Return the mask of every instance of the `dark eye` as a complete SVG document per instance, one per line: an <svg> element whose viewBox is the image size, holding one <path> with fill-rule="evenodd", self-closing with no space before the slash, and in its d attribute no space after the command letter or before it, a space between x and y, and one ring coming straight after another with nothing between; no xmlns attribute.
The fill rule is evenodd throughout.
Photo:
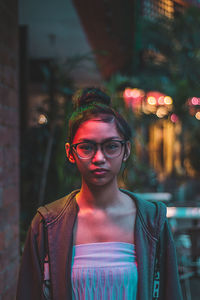
<svg viewBox="0 0 200 300"><path fill-rule="evenodd" d="M120 143L115 141L112 141L105 144L105 149L107 152L111 152L115 151L119 149L121 144Z"/></svg>
<svg viewBox="0 0 200 300"><path fill-rule="evenodd" d="M78 151L87 152L93 151L93 145L89 143L81 143L83 144L79 144L77 147L77 149Z"/></svg>
<svg viewBox="0 0 200 300"><path fill-rule="evenodd" d="M109 142L107 145L108 148L114 149L119 147L119 142Z"/></svg>

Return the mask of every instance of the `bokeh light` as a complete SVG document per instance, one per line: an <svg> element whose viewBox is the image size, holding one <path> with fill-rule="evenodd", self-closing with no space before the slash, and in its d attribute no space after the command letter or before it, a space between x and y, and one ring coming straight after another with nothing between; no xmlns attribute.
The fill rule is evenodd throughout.
<svg viewBox="0 0 200 300"><path fill-rule="evenodd" d="M44 114L40 114L38 120L38 124L42 125L47 123L48 122L47 118Z"/></svg>
<svg viewBox="0 0 200 300"><path fill-rule="evenodd" d="M179 119L177 115L173 113L170 118L173 123L176 123Z"/></svg>
<svg viewBox="0 0 200 300"><path fill-rule="evenodd" d="M151 96L147 98L147 102L151 105L156 105L157 102L155 97Z"/></svg>
<svg viewBox="0 0 200 300"><path fill-rule="evenodd" d="M160 96L158 99L158 104L160 105L164 105L165 104L164 100L164 96Z"/></svg>
<svg viewBox="0 0 200 300"><path fill-rule="evenodd" d="M171 105L173 102L172 98L169 96L165 96L164 99L164 103L167 105Z"/></svg>
<svg viewBox="0 0 200 300"><path fill-rule="evenodd" d="M198 111L195 115L196 119L200 120L200 111Z"/></svg>
<svg viewBox="0 0 200 300"><path fill-rule="evenodd" d="M168 110L164 107L162 106L163 107L159 107L157 110L156 114L158 118L162 118L168 114Z"/></svg>
<svg viewBox="0 0 200 300"><path fill-rule="evenodd" d="M197 97L193 97L191 100L191 103L194 105L198 105L200 102L198 98Z"/></svg>

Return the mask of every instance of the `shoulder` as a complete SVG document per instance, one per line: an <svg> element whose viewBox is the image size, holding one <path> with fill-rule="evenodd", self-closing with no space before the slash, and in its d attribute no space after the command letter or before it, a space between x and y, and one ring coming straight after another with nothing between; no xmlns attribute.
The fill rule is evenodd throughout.
<svg viewBox="0 0 200 300"><path fill-rule="evenodd" d="M126 190L121 190L123 191L129 195L134 201L136 206L137 212L137 214L140 220L147 229L151 232L154 237L158 238L158 237L163 228L167 218L166 215L166 207L164 203L156 201L148 201L141 198L143 197L139 195Z"/></svg>
<svg viewBox="0 0 200 300"><path fill-rule="evenodd" d="M32 222L33 226L43 221L47 225L54 221L58 218L64 213L66 212L70 213L72 211L77 209L76 207L77 205L75 200L74 202L75 196L79 190L76 190L61 198L46 205L42 206L38 208L37 213Z"/></svg>

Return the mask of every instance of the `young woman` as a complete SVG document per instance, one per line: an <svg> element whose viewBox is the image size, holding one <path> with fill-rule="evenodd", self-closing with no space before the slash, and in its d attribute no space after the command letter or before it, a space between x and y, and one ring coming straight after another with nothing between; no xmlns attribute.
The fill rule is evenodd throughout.
<svg viewBox="0 0 200 300"><path fill-rule="evenodd" d="M74 98L75 110L69 122L69 139L66 145L66 151L69 161L77 166L82 179L81 188L58 200L39 209L30 227L22 260L18 286L17 300L32 300L47 299L60 300L73 299L77 300L94 299L159 300L178 300L182 299L177 269L175 250L166 215L166 207L161 203L152 203L136 198L133 193L118 188L117 179L121 166L129 157L131 146L131 131L128 124L121 115L110 106L110 98L99 89L87 88L77 93Z"/></svg>

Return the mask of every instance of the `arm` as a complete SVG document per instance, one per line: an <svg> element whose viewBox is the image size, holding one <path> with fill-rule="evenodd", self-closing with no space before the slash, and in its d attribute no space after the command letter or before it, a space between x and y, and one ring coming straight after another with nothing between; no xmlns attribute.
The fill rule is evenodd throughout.
<svg viewBox="0 0 200 300"><path fill-rule="evenodd" d="M16 300L40 300L44 299L42 290L43 278L43 264L45 253L44 248L45 250L44 228L43 224L42 219L38 213L36 215L32 222L27 235L26 241L21 263L18 281L17 293Z"/></svg>
<svg viewBox="0 0 200 300"><path fill-rule="evenodd" d="M161 235L160 240L160 280L161 278L160 285L160 295L159 299L162 300L182 300L182 293L179 279L177 263L176 255L176 251L171 231L169 225L167 218Z"/></svg>

